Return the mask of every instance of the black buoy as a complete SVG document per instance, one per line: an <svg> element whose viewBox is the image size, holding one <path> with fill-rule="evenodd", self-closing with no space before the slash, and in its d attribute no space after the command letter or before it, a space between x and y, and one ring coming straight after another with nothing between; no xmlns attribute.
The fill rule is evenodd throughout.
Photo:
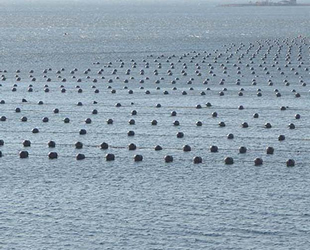
<svg viewBox="0 0 310 250"><path fill-rule="evenodd" d="M248 126L249 126L247 122L244 122L241 124L242 128L248 128Z"/></svg>
<svg viewBox="0 0 310 250"><path fill-rule="evenodd" d="M53 148L57 145L56 144L54 141L49 141L48 143L48 147Z"/></svg>
<svg viewBox="0 0 310 250"><path fill-rule="evenodd" d="M169 155L166 155L164 158L165 162L168 163L173 162L173 156Z"/></svg>
<svg viewBox="0 0 310 250"><path fill-rule="evenodd" d="M79 132L80 135L84 135L88 132L84 129L81 129Z"/></svg>
<svg viewBox="0 0 310 250"><path fill-rule="evenodd" d="M67 117L63 119L64 123L69 123L70 121L71 120Z"/></svg>
<svg viewBox="0 0 310 250"><path fill-rule="evenodd" d="M157 125L158 122L156 120L152 120L151 123L151 125L155 125L153 126Z"/></svg>
<svg viewBox="0 0 310 250"><path fill-rule="evenodd" d="M190 152L191 151L191 147L188 145L184 145L182 149L183 149L184 152Z"/></svg>
<svg viewBox="0 0 310 250"><path fill-rule="evenodd" d="M28 151L20 151L19 154L20 158L28 158L29 156L29 155Z"/></svg>
<svg viewBox="0 0 310 250"><path fill-rule="evenodd" d="M231 133L230 132L227 136L227 139L233 139L234 137L235 136Z"/></svg>
<svg viewBox="0 0 310 250"><path fill-rule="evenodd" d="M128 131L127 134L129 136L134 136L135 134L135 132L133 131Z"/></svg>
<svg viewBox="0 0 310 250"><path fill-rule="evenodd" d="M218 147L214 145L213 145L211 146L210 147L210 152L214 153L218 152Z"/></svg>
<svg viewBox="0 0 310 250"><path fill-rule="evenodd" d="M75 144L75 148L78 149L82 149L83 147L83 143L81 142L76 142Z"/></svg>
<svg viewBox="0 0 310 250"><path fill-rule="evenodd" d="M266 149L266 153L269 154L274 154L274 148L272 147L267 147Z"/></svg>
<svg viewBox="0 0 310 250"><path fill-rule="evenodd" d="M136 150L136 148L137 148L135 144L132 143L128 145L128 149L131 150Z"/></svg>
<svg viewBox="0 0 310 250"><path fill-rule="evenodd" d="M279 135L278 140L280 141L284 141L285 140L285 136L283 135Z"/></svg>
<svg viewBox="0 0 310 250"><path fill-rule="evenodd" d="M49 118L47 117L43 117L42 122L46 122L45 123L49 121Z"/></svg>
<svg viewBox="0 0 310 250"><path fill-rule="evenodd" d="M108 154L106 154L105 159L106 157L106 161L114 161L115 159L115 155L110 153Z"/></svg>
<svg viewBox="0 0 310 250"><path fill-rule="evenodd" d="M107 143L103 142L102 144L101 142L100 148L104 150L108 149L109 145Z"/></svg>
<svg viewBox="0 0 310 250"><path fill-rule="evenodd" d="M269 128L268 129L272 127L273 126L269 123L265 123L264 127L265 125L265 128Z"/></svg>
<svg viewBox="0 0 310 250"><path fill-rule="evenodd" d="M57 159L58 157L58 156L57 152L49 152L48 155L49 159Z"/></svg>
<svg viewBox="0 0 310 250"><path fill-rule="evenodd" d="M295 165L295 161L292 159L288 159L286 162L286 166L289 167L294 167Z"/></svg>
<svg viewBox="0 0 310 250"><path fill-rule="evenodd" d="M194 164L198 164L202 163L202 157L197 156L193 158L193 162Z"/></svg>
<svg viewBox="0 0 310 250"><path fill-rule="evenodd" d="M90 118L86 118L85 121L86 124L91 124L92 120Z"/></svg>
<svg viewBox="0 0 310 250"><path fill-rule="evenodd" d="M134 160L135 162L139 162L143 160L143 156L138 154L136 155L134 155Z"/></svg>
<svg viewBox="0 0 310 250"><path fill-rule="evenodd" d="M289 129L295 129L295 125L292 123L291 123L288 125Z"/></svg>
<svg viewBox="0 0 310 250"><path fill-rule="evenodd" d="M39 133L39 129L37 128L33 128L32 131L32 133Z"/></svg>
<svg viewBox="0 0 310 250"><path fill-rule="evenodd" d="M76 155L76 160L81 160L85 159L85 155L80 153Z"/></svg>
<svg viewBox="0 0 310 250"><path fill-rule="evenodd" d="M183 138L184 137L184 133L182 132L178 132L177 134L177 138Z"/></svg>
<svg viewBox="0 0 310 250"><path fill-rule="evenodd" d="M179 126L180 124L180 122L176 120L176 121L173 122L174 127L175 126Z"/></svg>
<svg viewBox="0 0 310 250"><path fill-rule="evenodd" d="M300 114L296 114L295 117L295 119L300 119L301 118Z"/></svg>
<svg viewBox="0 0 310 250"><path fill-rule="evenodd" d="M127 122L131 125L135 125L135 120L133 119L131 119Z"/></svg>
<svg viewBox="0 0 310 250"><path fill-rule="evenodd" d="M159 145L156 145L155 147L155 151L161 151L162 149L163 148Z"/></svg>
<svg viewBox="0 0 310 250"><path fill-rule="evenodd" d="M4 144L4 140L0 139L0 146L3 146Z"/></svg>
<svg viewBox="0 0 310 250"><path fill-rule="evenodd" d="M23 146L26 147L30 147L31 145L31 141L29 140L24 140L23 142Z"/></svg>
<svg viewBox="0 0 310 250"><path fill-rule="evenodd" d="M263 160L260 158L255 158L254 160L254 164L255 166L259 166L263 164Z"/></svg>
<svg viewBox="0 0 310 250"><path fill-rule="evenodd" d="M243 146L242 145L239 149L239 153L242 154L246 153L247 152L247 148Z"/></svg>
<svg viewBox="0 0 310 250"><path fill-rule="evenodd" d="M232 157L226 157L224 160L224 161L226 165L230 165L234 164L234 161Z"/></svg>
<svg viewBox="0 0 310 250"><path fill-rule="evenodd" d="M253 116L253 118L259 118L259 114L258 113L254 113Z"/></svg>
<svg viewBox="0 0 310 250"><path fill-rule="evenodd" d="M23 122L27 122L28 118L27 120L27 117L23 116L22 118L21 116L21 121Z"/></svg>
<svg viewBox="0 0 310 250"><path fill-rule="evenodd" d="M109 125L113 124L113 119L108 119L107 122L107 124L111 124Z"/></svg>
<svg viewBox="0 0 310 250"><path fill-rule="evenodd" d="M221 121L220 123L219 121L219 126L221 127L225 127L226 126L225 122Z"/></svg>

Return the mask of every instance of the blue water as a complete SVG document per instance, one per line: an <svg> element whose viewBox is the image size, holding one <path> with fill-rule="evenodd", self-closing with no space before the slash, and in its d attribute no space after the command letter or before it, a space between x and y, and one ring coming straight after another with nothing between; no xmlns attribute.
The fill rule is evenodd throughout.
<svg viewBox="0 0 310 250"><path fill-rule="evenodd" d="M1 78L0 97L6 103L0 104L0 116L6 116L6 121L0 121L0 138L5 142L0 148L3 155L0 160L0 248L7 249L309 249L310 216L309 209L309 123L309 45L310 8L295 7L223 8L210 4L105 5L101 4L25 5L2 4L0 11L0 74ZM107 162L104 156L108 153L115 153L115 161ZM29 159L19 159L21 149L29 152ZM253 160L258 157L263 158L263 166L254 166ZM228 156L234 157L234 165L225 165L224 160ZM58 159L48 160L49 151L58 152ZM134 162L133 157L136 153L143 155L143 162ZM295 167L286 167L287 159L295 159ZM131 152L126 148L131 143L137 144L137 150ZM171 164L164 161L165 155L172 155L174 160ZM195 156L202 156L202 164L192 163ZM105 151L98 147L103 142L109 143L109 148ZM211 153L209 149L212 144L218 146L219 152ZM274 147L274 154L266 155L266 147ZM238 150L242 145L247 148L247 154L240 154ZM191 146L191 152L182 152L185 143ZM74 158L80 152L87 158L79 161ZM48 148L47 144L51 140L56 142L56 148ZM31 147L23 147L23 140L31 140ZM83 149L76 149L74 145L78 141L83 143ZM154 151L155 145L162 145L163 151ZM80 129L87 129L87 135L79 135ZM134 137L126 136L129 130L136 132ZM273 124L271 130L264 127L266 122ZM234 133L234 140L226 139L229 133ZM285 68L290 47L290 64ZM177 132L184 132L184 138L177 138ZM243 122L249 123L248 129L240 127ZM285 141L277 141L280 134L286 137ZM40 129L37 135L31 132L34 127ZM42 117L49 117L49 122L43 124ZM85 124L85 118L91 118L92 124ZM220 121L226 122L226 127L218 127ZM294 123L296 129L288 129L289 123ZM111 126L105 122L109 119L115 120ZM27 116L27 123L20 120L21 116ZM172 126L175 120L180 121L180 126ZM135 119L135 125L128 124L129 119ZM262 58L270 48L264 64ZM70 118L70 123L62 122L65 117ZM177 116L171 117L171 111L177 111ZM202 127L196 126L196 121L202 121ZM211 117L213 112L219 113L217 118ZM59 114L52 113L55 108L60 110ZM258 113L260 118L253 118L253 113ZM151 125L151 120L156 120L158 125ZM131 115L132 110L138 111L136 116ZM301 115L301 119L294 119L297 113ZM276 98L276 89L282 94ZM14 112L17 107L21 109L20 113ZM94 109L98 111L97 115L91 114ZM283 106L288 108L284 111L279 110ZM242 104L245 110L237 109ZM212 107L205 107L208 101ZM208 78L208 84L202 84Z"/></svg>

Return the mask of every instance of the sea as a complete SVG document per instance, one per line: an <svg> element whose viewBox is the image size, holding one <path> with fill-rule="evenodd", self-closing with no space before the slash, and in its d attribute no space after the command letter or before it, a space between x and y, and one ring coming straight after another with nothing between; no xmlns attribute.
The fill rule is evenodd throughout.
<svg viewBox="0 0 310 250"><path fill-rule="evenodd" d="M220 7L217 2L164 2L94 2L90 1L66 2L0 2L0 236L0 249L246 249L310 249L310 243L310 173L309 57L310 45L310 7ZM211 146L219 150L211 153Z"/></svg>

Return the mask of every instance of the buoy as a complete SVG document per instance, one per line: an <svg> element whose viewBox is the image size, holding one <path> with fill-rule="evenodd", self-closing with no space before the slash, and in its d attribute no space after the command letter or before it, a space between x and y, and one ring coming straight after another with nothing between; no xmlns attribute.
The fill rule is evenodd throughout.
<svg viewBox="0 0 310 250"><path fill-rule="evenodd" d="M4 144L4 140L0 139L0 146L3 146Z"/></svg>
<svg viewBox="0 0 310 250"><path fill-rule="evenodd" d="M184 133L182 132L178 132L177 134L177 138L183 138L184 137Z"/></svg>
<svg viewBox="0 0 310 250"><path fill-rule="evenodd" d="M83 143L81 142L76 142L75 144L75 148L78 149L82 149L83 147Z"/></svg>
<svg viewBox="0 0 310 250"><path fill-rule="evenodd" d="M115 155L110 153L108 154L106 154L105 159L106 157L106 161L114 161L115 159Z"/></svg>
<svg viewBox="0 0 310 250"><path fill-rule="evenodd" d="M151 123L153 125L157 125L157 121L156 120L152 120Z"/></svg>
<svg viewBox="0 0 310 250"><path fill-rule="evenodd" d="M280 141L284 141L285 140L285 136L283 135L279 135L278 140Z"/></svg>
<svg viewBox="0 0 310 250"><path fill-rule="evenodd" d="M85 123L87 124L91 124L92 120L90 118L86 118L88 119L85 119Z"/></svg>
<svg viewBox="0 0 310 250"><path fill-rule="evenodd" d="M295 161L292 159L288 159L286 162L286 166L289 167L294 167L295 165Z"/></svg>
<svg viewBox="0 0 310 250"><path fill-rule="evenodd" d="M102 144L101 142L100 148L104 150L108 149L109 145L107 143L103 142Z"/></svg>
<svg viewBox="0 0 310 250"><path fill-rule="evenodd" d="M174 127L175 126L179 126L180 124L180 122L176 120L176 121L173 122Z"/></svg>
<svg viewBox="0 0 310 250"><path fill-rule="evenodd" d="M248 128L248 123L246 122L244 122L241 124L242 128Z"/></svg>
<svg viewBox="0 0 310 250"><path fill-rule="evenodd" d="M259 166L263 164L263 160L260 158L255 158L254 160L254 164L255 166Z"/></svg>
<svg viewBox="0 0 310 250"><path fill-rule="evenodd" d="M32 131L32 133L39 133L39 129L37 128L33 128Z"/></svg>
<svg viewBox="0 0 310 250"><path fill-rule="evenodd" d="M29 155L28 151L20 151L19 154L20 158L28 158L29 156Z"/></svg>
<svg viewBox="0 0 310 250"><path fill-rule="evenodd" d="M132 143L128 145L128 149L131 150L136 150L136 148L137 148L135 144Z"/></svg>
<svg viewBox="0 0 310 250"><path fill-rule="evenodd" d="M161 151L162 149L163 148L159 145L156 145L155 147L155 151Z"/></svg>
<svg viewBox="0 0 310 250"><path fill-rule="evenodd" d="M66 117L66 118L63 119L64 123L69 123L70 121L70 119Z"/></svg>
<svg viewBox="0 0 310 250"><path fill-rule="evenodd" d="M225 127L227 125L222 121L220 122L219 123L220 128L221 127Z"/></svg>
<svg viewBox="0 0 310 250"><path fill-rule="evenodd" d="M130 119L128 123L131 125L135 125L135 120L134 119Z"/></svg>
<svg viewBox="0 0 310 250"><path fill-rule="evenodd" d="M57 159L58 157L58 156L57 152L49 152L48 155L49 159Z"/></svg>
<svg viewBox="0 0 310 250"><path fill-rule="evenodd" d="M288 125L289 129L295 129L295 125L292 123L291 123Z"/></svg>
<svg viewBox="0 0 310 250"><path fill-rule="evenodd" d="M134 155L134 160L135 162L139 162L143 160L143 156L138 154L139 155Z"/></svg>
<svg viewBox="0 0 310 250"><path fill-rule="evenodd" d="M239 149L239 153L242 154L246 153L247 152L247 148L243 146L242 145Z"/></svg>
<svg viewBox="0 0 310 250"><path fill-rule="evenodd" d="M269 123L265 123L265 128L269 128L268 129L272 127L273 126Z"/></svg>
<svg viewBox="0 0 310 250"><path fill-rule="evenodd" d="M184 152L190 152L191 151L191 147L188 145L184 145L182 149L183 149Z"/></svg>
<svg viewBox="0 0 310 250"><path fill-rule="evenodd" d="M23 142L23 146L26 147L30 147L31 145L31 141L29 140L24 140Z"/></svg>
<svg viewBox="0 0 310 250"><path fill-rule="evenodd" d="M107 124L111 124L109 125L113 124L113 119L108 119L107 122Z"/></svg>
<svg viewBox="0 0 310 250"><path fill-rule="evenodd" d="M84 135L88 132L84 129L81 129L79 132L80 135Z"/></svg>
<svg viewBox="0 0 310 250"><path fill-rule="evenodd" d="M165 162L168 163L173 162L173 156L169 155L166 155L164 158Z"/></svg>
<svg viewBox="0 0 310 250"><path fill-rule="evenodd" d="M194 164L198 164L202 163L202 157L197 156L193 158L193 160Z"/></svg>
<svg viewBox="0 0 310 250"><path fill-rule="evenodd" d="M226 165L230 165L234 164L234 161L232 157L226 157L224 160L224 161Z"/></svg>
<svg viewBox="0 0 310 250"><path fill-rule="evenodd" d="M230 132L227 136L227 139L233 139L234 137L235 136L231 133Z"/></svg>
<svg viewBox="0 0 310 250"><path fill-rule="evenodd" d="M57 145L56 144L54 141L49 141L48 143L48 147L53 148Z"/></svg>
<svg viewBox="0 0 310 250"><path fill-rule="evenodd" d="M85 159L85 155L80 153L76 155L76 160L81 160Z"/></svg>
<svg viewBox="0 0 310 250"><path fill-rule="evenodd" d="M27 122L27 117L23 116L22 118L21 116L21 121L23 122Z"/></svg>
<svg viewBox="0 0 310 250"><path fill-rule="evenodd" d="M274 154L274 148L272 147L267 147L266 152L268 154Z"/></svg>
<svg viewBox="0 0 310 250"><path fill-rule="evenodd" d="M133 131L128 131L127 134L129 136L134 136L135 134L135 132Z"/></svg>
<svg viewBox="0 0 310 250"><path fill-rule="evenodd" d="M46 122L45 123L49 121L49 118L47 117L43 117L42 122Z"/></svg>
<svg viewBox="0 0 310 250"><path fill-rule="evenodd" d="M213 145L211 146L210 147L210 152L214 153L218 152L218 147L214 145Z"/></svg>

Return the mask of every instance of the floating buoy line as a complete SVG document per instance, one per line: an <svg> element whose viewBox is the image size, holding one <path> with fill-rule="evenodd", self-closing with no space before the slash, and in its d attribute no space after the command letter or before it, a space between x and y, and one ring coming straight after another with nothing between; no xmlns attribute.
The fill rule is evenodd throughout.
<svg viewBox="0 0 310 250"><path fill-rule="evenodd" d="M53 160L70 157L80 160L104 157L108 161L125 160L124 150L138 151L133 157L133 162L147 162L156 160L152 151L170 151L176 153L164 156L163 161L167 163L186 160L179 152L190 153L194 164L209 164L207 153L232 154L221 161L226 165L236 164L241 159L233 154L243 155L242 162L262 166L278 163L295 166L294 157L283 161L283 157L296 156L300 165L310 161L308 155L310 144L305 131L310 128L308 97L309 97L310 67L309 61L310 45L309 38L295 38L258 40L251 43L231 43L212 51L191 51L179 54L151 54L138 58L96 61L82 68L75 67L71 68L60 66L56 68L8 69L0 69L0 136L3 140L0 157L16 156L15 150L23 148L18 154L21 159L33 157L47 157L39 150L45 148L43 138L50 138L49 149L58 149L48 153L48 158ZM119 150L121 154L108 153L104 156L97 156L98 152L92 155L89 151L72 156L66 154L65 146L79 150L97 148L104 151L108 149ZM113 141L112 145L97 145L91 142L96 138L103 138L108 142ZM126 147L129 138L137 138L137 144L131 142ZM67 143L81 137L85 142ZM249 160L247 155L257 155L253 160ZM35 153L28 149L33 147L40 152ZM270 161L270 155L274 155L275 161ZM268 149L263 149L262 145L267 145ZM196 152L202 155L192 156ZM212 161L220 161L213 157ZM237 144L243 144L238 149Z"/></svg>

